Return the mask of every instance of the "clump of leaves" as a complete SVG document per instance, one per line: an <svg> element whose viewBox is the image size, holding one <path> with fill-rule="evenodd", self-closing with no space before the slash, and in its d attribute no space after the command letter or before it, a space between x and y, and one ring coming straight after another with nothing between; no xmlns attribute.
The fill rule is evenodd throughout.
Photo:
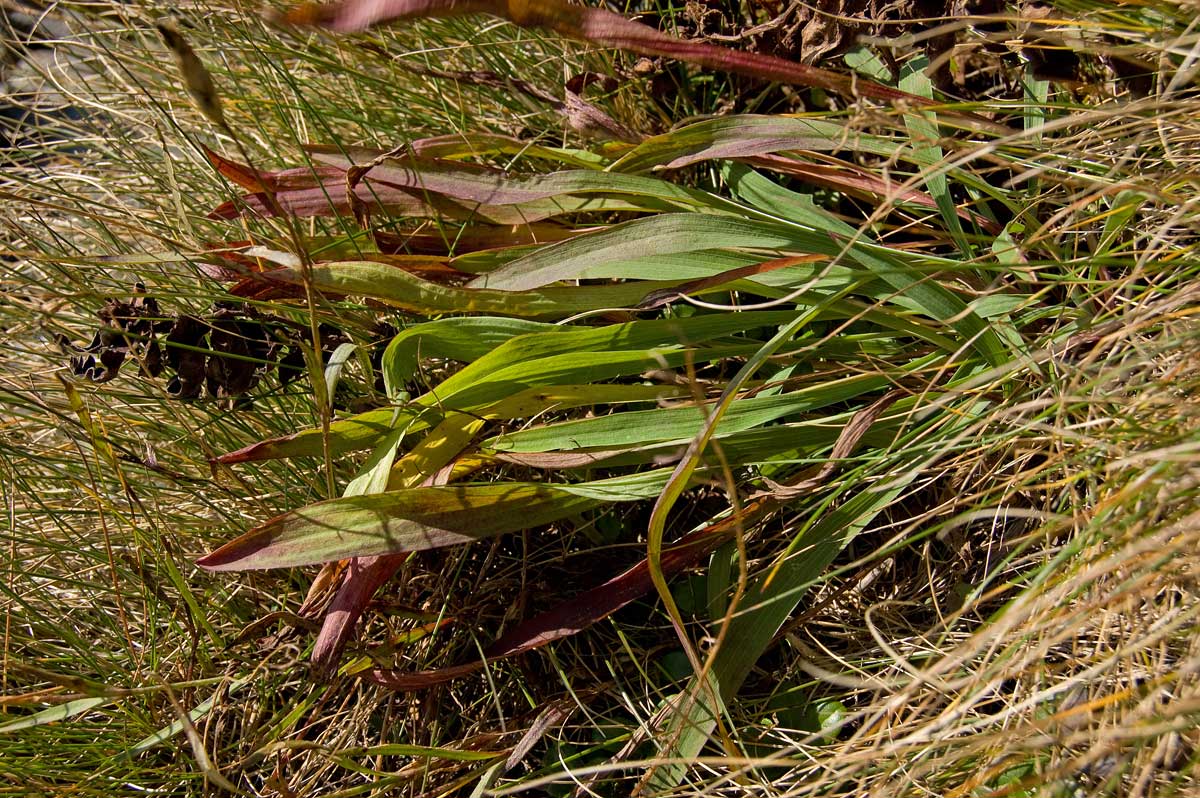
<svg viewBox="0 0 1200 798"><path fill-rule="evenodd" d="M379 364L388 404L238 447L218 458L224 465L294 459L298 475L315 456L358 469L340 497L292 508L200 559L212 571L321 565L297 625L322 617L313 657L320 676L338 672L399 690L467 690L461 679L513 655L559 640L556 654L522 663L551 681L572 678L555 658L590 641L577 633L640 597L656 593L665 611L657 628L623 629L650 642L626 661L609 649L597 655L620 692L664 646L663 668L633 692L617 736L558 750L569 766L660 755L667 761L643 771L641 788L668 790L701 770L687 765L714 736L723 751L804 750L804 760L838 768L837 789L879 769L877 746L893 733L896 708L930 713L930 724L888 750L916 752L895 769L936 783L938 757L922 758L964 706L980 709L998 689L974 662L998 661L985 623L977 652L937 661L937 680L912 675L959 629L935 597L895 595L870 570L915 539L939 545L991 527L1003 565L979 570L953 586L965 606L991 613L1018 583L1031 595L1056 578L1062 607L1084 582L1030 566L1024 554L1043 531L1049 546L1093 497L1127 498L1132 487L1097 464L1111 443L1079 444L1125 412L1107 380L1069 382L1121 357L1120 340L1189 313L1195 292L1173 292L1188 256L1169 235L1149 242L1172 252L1114 277L1132 242L1119 220L1168 212L1176 189L1143 184L1094 154L1075 159L1041 146L1044 87L1029 81L1029 107L993 106L985 119L939 105L920 62L904 64L899 88L675 38L608 14L544 1L516 6L355 2L288 14L285 19L349 29L402 17L485 10L582 39L798 83L894 104L885 110L847 104L845 119L738 115L683 123L658 136L643 136L634 123L570 125L612 139L587 150L489 134L419 137L401 147L307 145L308 166L260 170L243 151L207 158L242 193L212 209L210 221L237 223L252 238L191 255L228 276L234 297L279 308L297 297L324 314L390 309L414 317L391 341ZM784 682L793 707L825 706L820 687L794 671L823 659L803 645L804 619L791 614L813 587L822 606L845 607L837 635L867 639L893 607L904 648L865 645L829 683L848 686L833 720L784 713L750 731L738 724ZM495 760L487 773L430 776L447 791L495 779L566 713L551 704L510 751L485 734L449 747L396 746L338 751L347 758L383 755ZM437 552L475 562L520 558L520 593L456 584ZM382 601L372 615L392 627L383 646L354 645L354 631L376 591L397 572L405 573L403 606ZM577 557L558 585L539 580L541 560L512 553L539 540ZM498 71L443 72L443 79L506 86ZM554 110L568 116L589 80L578 79ZM839 740L854 757L810 757L813 747ZM855 607L872 581L887 607ZM1092 134L1089 117L1057 123L1081 138ZM826 573L837 557L865 559L846 568L852 575ZM707 559L685 589L668 580ZM863 697L902 684L905 701ZM1040 451L1061 444L1063 461L1043 464ZM743 759L724 762L742 791ZM818 783L798 779L770 786L797 791ZM283 220L287 239L256 231ZM563 763L549 759L545 779L562 778Z"/></svg>
<svg viewBox="0 0 1200 798"><path fill-rule="evenodd" d="M690 731L674 735L677 756L696 755L713 728L715 703L731 700L807 586L845 545L903 491L929 453L916 443L932 429L969 425L985 408L962 387L1007 368L1023 322L1003 311L984 316L955 289L926 277L933 257L971 283L980 233L999 231L1014 206L959 208L943 175L915 177L939 161L937 119L913 114L907 132L858 130L821 120L746 116L702 121L601 154L553 150L494 135L422 139L392 151L308 147L317 167L267 173L211 153L219 171L249 193L214 210L211 216L332 216L368 226L373 218L434 218L459 224L465 240L485 238L492 246L461 252L446 240L438 275L425 256L377 253L268 269L246 275L233 292L262 298L312 290L329 297L362 296L418 316L472 313L413 325L393 339L382 359L383 378L393 405L225 454L222 463L369 452L343 496L281 515L198 561L212 571L325 564L305 608L330 603L313 655L319 674L331 673L371 595L417 552L472 542L567 519L623 502L654 500L644 562L510 629L474 660L430 672L408 673L380 662L355 672L396 690L426 687L577 632L654 589L663 598L697 678L671 717ZM483 10L599 43L921 107L932 106L927 82L909 81L916 94L764 56L674 39L605 11L549 2L511 7L347 3L290 13L283 18L348 31L399 18ZM728 571L710 587L725 608L712 617L738 645L720 646L702 663L672 601L666 580L735 540L741 550L782 516L790 541L767 550L774 565L753 577ZM925 237L906 248L886 248L807 198L770 181L757 168L884 203L875 218L912 221ZM667 522L683 491L706 482L720 487L730 504L686 531ZM517 176L473 160L503 151L572 165L572 170ZM730 197L649 176L706 162L720 172ZM458 361L465 366L414 398L402 389L430 356ZM653 319L671 301L704 296L739 299L723 312ZM845 495L828 482L842 462L868 482L901 472L910 475ZM845 157L888 156L908 164L913 178L882 177ZM836 349L843 362L890 361L831 377L822 372ZM573 408L595 408L591 418L532 421ZM546 473L545 481L504 477L512 466ZM856 466L851 454L873 431L875 446ZM597 326L554 324L583 316L617 322ZM976 128L1009 130L991 121L955 114ZM819 507L837 501L801 524L791 511ZM725 374L706 391L691 375ZM1028 299L1014 294L1004 308L1020 308ZM838 348L836 331L855 332ZM465 285L447 274L474 275ZM734 616L738 603L757 609Z"/></svg>

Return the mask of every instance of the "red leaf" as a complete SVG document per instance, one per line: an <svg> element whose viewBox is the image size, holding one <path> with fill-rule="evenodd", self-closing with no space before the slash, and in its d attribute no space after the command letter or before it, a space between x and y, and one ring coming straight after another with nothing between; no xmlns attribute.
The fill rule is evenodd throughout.
<svg viewBox="0 0 1200 798"><path fill-rule="evenodd" d="M402 692L417 691L467 675L482 669L485 663L514 656L575 634L654 590L647 562L642 561L621 574L594 588L583 592L553 609L521 623L492 644L485 652L485 660L436 670L406 673L382 669L372 670L365 675L371 682ZM727 539L727 535L714 533L711 529L693 533L663 554L662 567L664 574L670 577L692 565Z"/></svg>
<svg viewBox="0 0 1200 798"><path fill-rule="evenodd" d="M261 171L224 157L204 146L204 151L209 160L219 173L236 185L249 191L258 193L275 192L320 186L324 180L344 179L344 173L335 167L325 166L303 167L274 172Z"/></svg>
<svg viewBox="0 0 1200 798"><path fill-rule="evenodd" d="M915 95L856 76L850 76L768 55L734 50L702 42L678 39L604 9L575 6L562 0L375 0L344 0L324 6L302 5L279 18L287 23L314 25L341 32L360 31L377 24L409 19L448 17L476 13L488 13L506 18L523 27L543 27L599 46L623 49L644 55L673 58L713 69L733 72L763 79L820 88L852 97L860 96L918 107L940 105L937 101ZM976 126L1004 133L1012 132L1003 126L972 114L955 113L957 117L971 120Z"/></svg>
<svg viewBox="0 0 1200 798"><path fill-rule="evenodd" d="M363 677L376 684L401 692L409 692L426 689L477 672L483 668L485 663L480 661L466 664L433 670L406 672L377 668L366 672Z"/></svg>
<svg viewBox="0 0 1200 798"><path fill-rule="evenodd" d="M502 225L521 225L543 220L565 209L550 201L537 206L514 204L522 201L514 193L494 194L498 204L483 204L479 198L488 196L488 191L480 187L471 189L421 184L418 179L407 181L394 174L392 180L370 178L360 181L353 191L357 201L372 212L411 217L440 217ZM355 210L348 196L344 172L337 170L337 179L327 179L314 187L293 188L276 192L273 198L283 212L300 217L328 217L353 214ZM239 202L226 201L209 213L207 218L225 220L241 217L244 208L264 217L277 215L265 191L243 196ZM460 200L454 197L456 193L470 193L470 197ZM542 191L535 199L548 197L548 192Z"/></svg>
<svg viewBox="0 0 1200 798"><path fill-rule="evenodd" d="M484 653L490 659L504 658L528 651L556 640L576 634L652 591L654 587L647 560L643 560L619 575L596 587L589 589L554 608L519 624L493 643ZM733 524L725 521L690 534L663 552L661 563L664 575L669 578L690 567L729 538L735 528Z"/></svg>
<svg viewBox="0 0 1200 798"><path fill-rule="evenodd" d="M311 660L314 674L319 679L327 678L337 666L344 648L358 619L377 590L390 579L408 558L408 554L391 554L351 559L347 567L342 582L325 616L321 630L315 642Z"/></svg>
<svg viewBox="0 0 1200 798"><path fill-rule="evenodd" d="M449 134L412 140L407 148L419 158L439 159L456 158L467 156L477 157L501 152L515 154L528 152L531 143L514 137L495 134L474 132ZM355 145L339 145L307 144L302 148L314 156L340 156L352 159L355 163L367 163L392 151L391 150Z"/></svg>
<svg viewBox="0 0 1200 798"><path fill-rule="evenodd" d="M340 32L353 32L360 31L379 23L412 18L442 18L477 13L489 13L500 16L504 16L504 3L493 0L368 0L364 2L350 2L327 4L305 3L291 9L279 16L279 21L290 24L319 26Z"/></svg>
<svg viewBox="0 0 1200 798"><path fill-rule="evenodd" d="M349 215L353 210L347 195L344 173L337 169L337 176L312 187L297 187L276 192L275 200L284 212L300 217L315 217ZM364 181L355 188L355 196L365 205L373 210L405 216L436 216L435 210L427 203L409 191ZM241 216L244 208L262 216L276 216L265 191L243 196L239 202L224 202L208 214L209 219L233 219ZM462 217L471 215L460 207L456 209L446 208L446 215Z"/></svg>
<svg viewBox="0 0 1200 798"><path fill-rule="evenodd" d="M367 673L366 678L375 683L402 692L417 691L482 670L485 663L514 656L578 633L652 591L654 587L647 561L643 560L616 577L514 627L485 650L485 660L435 670L406 673L378 668ZM662 571L669 578L693 565L729 538L737 526L730 519L690 534L662 554ZM761 502L747 507L740 519L745 524L747 512L757 514L768 503Z"/></svg>
<svg viewBox="0 0 1200 798"><path fill-rule="evenodd" d="M548 27L560 33L601 46L628 50L642 55L668 57L712 69L734 72L762 79L822 88L849 96L863 96L886 101L904 101L917 106L934 104L930 100L873 82L790 61L774 56L740 51L696 41L678 39L605 9L571 6L561 0L531 0L531 2L510 4L510 12L520 9L510 17L519 25Z"/></svg>

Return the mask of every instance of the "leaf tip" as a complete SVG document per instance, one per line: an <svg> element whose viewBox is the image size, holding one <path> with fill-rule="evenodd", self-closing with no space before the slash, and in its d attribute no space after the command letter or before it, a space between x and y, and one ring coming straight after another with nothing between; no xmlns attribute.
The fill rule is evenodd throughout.
<svg viewBox="0 0 1200 798"><path fill-rule="evenodd" d="M198 558L194 561L195 565L208 572L212 573L230 570L234 570L229 561L222 556L222 549L220 548Z"/></svg>

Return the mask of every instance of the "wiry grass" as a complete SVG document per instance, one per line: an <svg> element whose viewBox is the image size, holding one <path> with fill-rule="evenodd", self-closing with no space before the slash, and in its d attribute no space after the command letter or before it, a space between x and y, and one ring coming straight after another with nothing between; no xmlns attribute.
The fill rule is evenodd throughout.
<svg viewBox="0 0 1200 798"><path fill-rule="evenodd" d="M882 485L898 492L828 567L794 582L808 593L749 675L710 743L681 777L680 794L1188 795L1195 791L1197 684L1197 395L1195 118L1187 8L1166 3L1119 11L1065 2L1041 45L1082 32L1094 46L1153 64L1161 71L1149 97L1088 98L1029 79L1027 116L1047 123L990 146L965 137L939 142L962 166L950 181L985 180L1011 213L1018 252L969 230L971 253L956 252L937 212L880 213L872 202L816 198L897 252L919 249L924 273L980 305L1003 302L994 322L1015 331L1006 360L948 391L943 386L972 356L967 346L929 365L908 364L934 347L862 321L816 325L802 343L812 368L786 374L816 384L857 373L882 375L924 401L888 417L827 487L745 533L747 576L767 574L803 526ZM89 114L62 123L69 143L7 153L0 216L5 244L0 450L6 518L1 723L77 698L104 699L68 720L0 734L0 790L13 794L206 793L227 780L248 795L467 795L477 785L507 793L629 792L672 744L664 704L692 675L666 614L648 598L570 639L429 691L396 694L349 676L314 684L306 672L313 622L294 618L311 574L283 571L206 575L193 558L276 514L328 498L321 462L300 458L210 471L212 456L319 423L308 382L260 384L249 407L229 400L175 401L131 365L106 385L74 384L90 412L89 430L55 375L69 371L53 335L86 342L107 296L128 297L141 280L169 312L205 313L223 291L197 269L204 244L255 235L288 249L287 227L271 221L210 222L204 213L236 193L213 174L196 143L238 155L187 103L172 64L140 7L78 4L80 41L59 49L81 59L55 80ZM583 144L556 113L516 93L409 77L396 63L517 76L554 94L565 76L610 60L495 20L426 21L353 39L280 32L257 23L257 10L201 7L183 9L183 28L222 86L228 119L261 169L300 164L304 141L381 147L444 132L500 132L553 146ZM648 502L588 511L560 525L417 556L378 597L350 659L392 646L404 671L475 661L498 632L606 578L645 553ZM798 417L824 442L734 462L735 479L782 478L823 458L856 404ZM629 80L604 106L635 130L713 110L706 87L665 99ZM719 629L703 606L722 566L737 583L736 547L727 543L704 569L672 583L690 638L705 654ZM678 506L677 532L715 517L730 503L720 477ZM406 319L356 302L330 301L319 310L362 342L376 318ZM684 376L714 395L740 364L733 358ZM381 402L365 360L352 370L345 401ZM930 190L930 182L885 159L861 158L859 165ZM701 164L680 181L724 194L720 167ZM866 129L898 127L859 108L829 117ZM347 234L353 225L345 218L304 221L301 234ZM517 768L496 769L529 730L542 735ZM952 182L959 207L984 208L975 184ZM308 324L301 305L263 301L261 309ZM173 723L179 732L139 752L134 747ZM455 623L420 639L413 629L449 618ZM357 463L335 459L338 485ZM531 478L516 466L496 477ZM886 298L861 303L887 312Z"/></svg>

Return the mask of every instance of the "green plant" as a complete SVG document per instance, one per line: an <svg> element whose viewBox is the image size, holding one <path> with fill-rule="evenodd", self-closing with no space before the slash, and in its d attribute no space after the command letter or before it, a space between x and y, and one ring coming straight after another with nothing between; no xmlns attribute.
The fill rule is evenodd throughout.
<svg viewBox="0 0 1200 798"><path fill-rule="evenodd" d="M1021 640L1054 632L1094 581L1145 555L1134 531L1146 511L1163 523L1185 515L1192 491L1172 469L1113 465L1190 440L1188 421L1103 398L1117 383L1143 380L1146 397L1160 396L1153 374L1167 351L1195 340L1184 319L1194 303L1191 233L1167 210L1191 188L1139 179L1088 136L1096 118L1061 94L1058 104L990 103L991 118L935 102L923 61L910 59L896 88L870 88L890 111L702 118L652 136L581 96L591 79L569 82L559 109L571 127L626 139L587 146L481 130L380 141L369 118L352 138L328 125L324 144L275 148L308 164L280 171L257 164L254 127L228 110L225 155L204 149L186 164L201 186L203 163L237 189L210 205L204 233L106 260L137 267L184 258L230 286L195 290L194 303L240 301L305 347L314 423L303 393L271 388L251 412L222 407L192 466L211 458L229 493L219 501L258 525L199 560L212 571L326 564L292 621L304 631L328 607L312 653L321 675L344 674L402 692L467 680L456 695L475 706L537 708L530 744L565 717L538 684L501 660L556 642L535 666L588 713L596 737L557 746L560 760L511 778L510 788L635 771L639 787L665 792L688 779L714 789L845 791L858 779L903 785L968 783L1001 733L982 734L960 750L929 737L955 710L936 691L978 710L981 726L1004 713L982 709L1006 674L1036 672ZM803 753L840 743L827 725L743 735L773 689L765 655L786 670L816 657L788 619L810 593L836 605L838 584L862 585L861 573L989 525L1003 557L958 585L959 607L923 621L933 642L845 665L863 687L811 698L848 707L834 774L805 788ZM489 788L521 758L466 722L445 727L436 719L360 745L319 744L337 769L370 771L381 791L417 777L398 757L441 760L422 773L443 794L473 783ZM566 34L756 74L781 65L643 32L604 14L551 4L492 10ZM69 385L59 417L86 435L101 471L118 480L135 508L140 490L122 475L129 465L184 486L193 476L156 471ZM320 706L319 692L287 682L269 723L243 737L257 758L306 749L291 731ZM191 724L219 713L221 692L179 716L132 748L140 752L184 732L206 777L223 780ZM352 634L376 590L397 572L417 588L373 619L375 637L357 645ZM99 682L81 685L86 695L10 731L109 706L125 696ZM684 615L666 581L706 561L705 602ZM902 707L917 719L888 761L872 757L886 716ZM642 667L641 657L663 645L684 652L691 678L681 686L678 656L666 673ZM1138 131L1183 120L1149 105L1114 116ZM872 85L795 67L786 77L848 93ZM503 68L430 72L492 88L515 76ZM379 315L401 328L376 361L363 353ZM580 684L617 696L640 677L645 704L580 698ZM529 590L525 581L558 566L580 590ZM624 608L632 621L595 634L611 648L570 638ZM224 639L194 597L184 617L214 644ZM1134 487L1152 483L1169 497L1156 512L1140 506ZM255 672L236 666L227 692L253 690ZM134 578L136 567L108 556L114 586ZM302 12L284 18L354 27L335 14ZM267 52L261 68L282 86L292 79ZM194 408L175 410L181 440L194 426ZM1084 556L1111 530L1111 560ZM909 776L899 762L914 749L924 758ZM103 234L125 248L127 228L116 223ZM1162 533L1161 544L1180 551L1188 535ZM362 406L337 413L339 387ZM256 590L277 591L278 581L247 577ZM333 100L318 119L350 115ZM344 339L323 341L322 324L344 331ZM199 583L237 592L232 577ZM1032 98L1050 88L1025 74ZM172 588L190 596L186 580L172 571ZM50 406L24 393L32 413Z"/></svg>

